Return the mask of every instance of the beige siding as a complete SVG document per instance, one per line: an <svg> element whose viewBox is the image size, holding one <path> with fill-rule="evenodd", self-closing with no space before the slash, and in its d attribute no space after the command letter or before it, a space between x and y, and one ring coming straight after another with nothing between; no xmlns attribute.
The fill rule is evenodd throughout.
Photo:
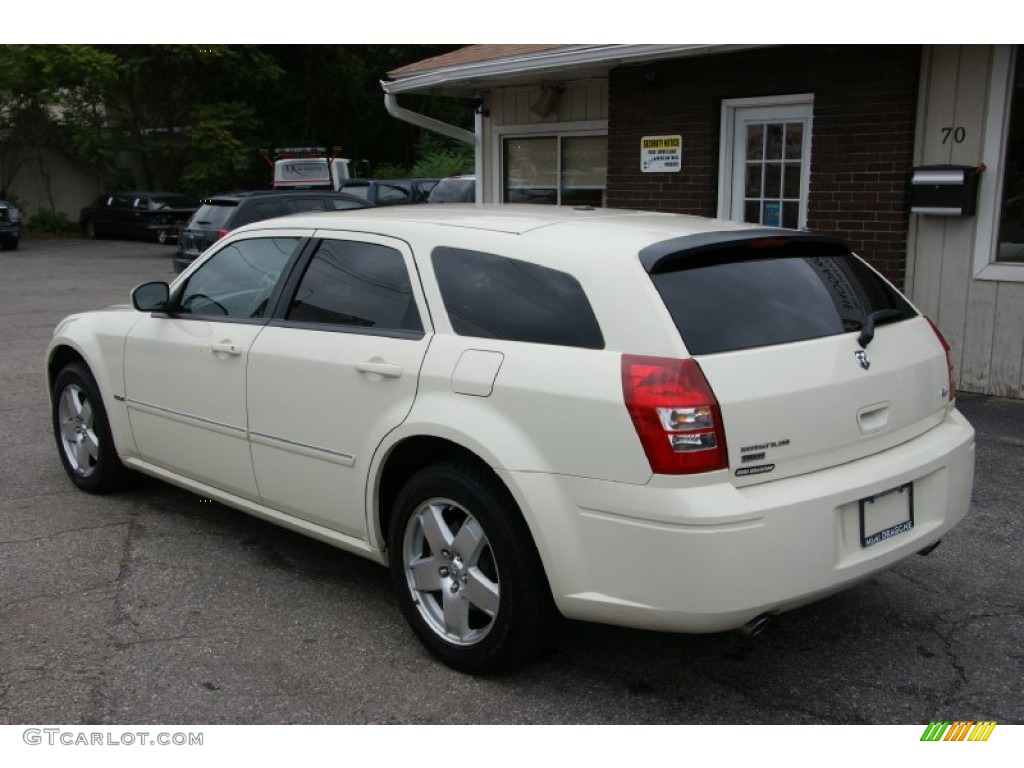
<svg viewBox="0 0 1024 768"><path fill-rule="evenodd" d="M549 116L542 117L533 112L531 107L541 95L541 86L517 87L496 90L486 95L485 100L488 116L484 122L483 140L484 176L482 187L485 202L494 202L498 182L488 177L496 163L491 162L501 152L494 140L494 128L502 126L539 126L550 125L553 133L557 131L559 124L608 120L608 84L606 79L588 79L560 84L564 89L559 100L557 109Z"/></svg>
<svg viewBox="0 0 1024 768"><path fill-rule="evenodd" d="M1024 325L1024 283L974 279L974 251L978 225L989 225L976 217L952 218L913 215L911 221L908 245L907 287L913 301L937 323L953 347L959 385L963 390L1024 398L1022 329ZM915 165L944 164L995 166L1002 158L982 156L994 46L926 46L922 62L921 94L915 148ZM945 138L943 128L962 127L966 133L962 144ZM994 174L982 175L981 184L995 183Z"/></svg>

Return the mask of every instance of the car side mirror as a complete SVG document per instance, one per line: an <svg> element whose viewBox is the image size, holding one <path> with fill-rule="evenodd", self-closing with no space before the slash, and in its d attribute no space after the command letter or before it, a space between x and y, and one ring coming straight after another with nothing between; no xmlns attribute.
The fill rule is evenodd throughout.
<svg viewBox="0 0 1024 768"><path fill-rule="evenodd" d="M136 310L143 312L166 312L169 302L169 287L167 283L154 281L142 284L133 289L131 295L133 304Z"/></svg>

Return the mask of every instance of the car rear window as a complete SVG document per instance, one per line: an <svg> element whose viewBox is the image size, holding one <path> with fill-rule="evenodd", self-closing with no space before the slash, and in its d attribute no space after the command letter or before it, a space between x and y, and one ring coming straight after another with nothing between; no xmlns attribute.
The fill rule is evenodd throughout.
<svg viewBox="0 0 1024 768"><path fill-rule="evenodd" d="M234 201L208 201L203 203L193 216L190 222L190 226L197 225L204 228L221 229L226 223L228 218L237 207L238 203Z"/></svg>
<svg viewBox="0 0 1024 768"><path fill-rule="evenodd" d="M869 316L890 309L882 317L876 316L876 326L917 316L908 302L855 255L834 254L788 256L781 254L768 258L749 258L749 248L734 253L718 252L711 258L673 259L670 268L650 275L691 354L702 355L788 343L859 331Z"/></svg>
<svg viewBox="0 0 1024 768"><path fill-rule="evenodd" d="M586 294L576 278L564 272L523 261L475 251L440 246L432 252L432 262L449 319L455 332L460 335L596 349L604 348L603 336Z"/></svg>

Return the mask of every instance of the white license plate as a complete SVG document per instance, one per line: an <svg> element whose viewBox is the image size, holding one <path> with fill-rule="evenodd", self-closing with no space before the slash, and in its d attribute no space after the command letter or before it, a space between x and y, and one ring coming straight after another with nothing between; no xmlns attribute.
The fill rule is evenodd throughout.
<svg viewBox="0 0 1024 768"><path fill-rule="evenodd" d="M862 547L867 547L912 530L914 525L913 483L908 483L902 486L859 500L860 535Z"/></svg>

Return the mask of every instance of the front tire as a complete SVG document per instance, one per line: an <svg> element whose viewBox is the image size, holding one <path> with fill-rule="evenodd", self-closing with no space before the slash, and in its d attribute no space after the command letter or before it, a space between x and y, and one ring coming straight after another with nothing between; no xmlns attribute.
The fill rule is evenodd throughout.
<svg viewBox="0 0 1024 768"><path fill-rule="evenodd" d="M124 474L124 469L118 457L110 431L108 418L94 377L84 364L72 363L63 368L55 381L52 399L52 418L54 434L62 463L68 476L77 487L90 493L106 493L119 486Z"/></svg>
<svg viewBox="0 0 1024 768"><path fill-rule="evenodd" d="M437 657L454 669L473 674L499 670L540 651L549 639L556 618L548 584L538 553L520 512L507 490L489 470L457 462L447 462L422 469L407 482L396 500L390 526L389 541L392 579L403 613L421 642Z"/></svg>

